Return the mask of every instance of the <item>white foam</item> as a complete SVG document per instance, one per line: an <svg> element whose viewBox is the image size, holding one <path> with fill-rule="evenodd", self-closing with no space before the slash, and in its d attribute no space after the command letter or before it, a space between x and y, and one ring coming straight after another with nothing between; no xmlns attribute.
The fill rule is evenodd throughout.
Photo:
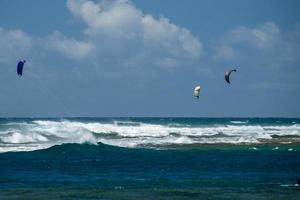
<svg viewBox="0 0 300 200"><path fill-rule="evenodd" d="M251 147L248 149L254 150L258 150L258 148L256 147Z"/></svg>
<svg viewBox="0 0 300 200"><path fill-rule="evenodd" d="M230 121L231 123L236 124L246 124L250 121L247 120L245 121Z"/></svg>
<svg viewBox="0 0 300 200"><path fill-rule="evenodd" d="M63 120L64 121L41 120L37 120L30 123L16 123L2 127L0 134L0 152L11 151L23 151L47 148L54 145L66 143L89 143L96 144L100 142L111 145L125 147L152 146L154 145L159 146L177 144L213 144L217 143L236 144L244 144L242 143L254 144L259 143L260 139L271 140L273 135L284 136L300 136L300 124L273 126L249 125L245 124L222 125L200 126L192 126L188 124L183 126L171 124L165 125L126 121L113 121L113 123L87 122L82 122ZM286 143L291 141L282 141Z"/></svg>
<svg viewBox="0 0 300 200"><path fill-rule="evenodd" d="M272 148L272 150L279 150L279 147L274 147L276 148Z"/></svg>
<svg viewBox="0 0 300 200"><path fill-rule="evenodd" d="M32 133L26 134L27 135L17 132L16 132L4 137L0 137L2 141L2 142L7 143L15 143L13 144L22 143L28 143L39 142L37 141L44 142L49 140L45 137L36 133Z"/></svg>
<svg viewBox="0 0 300 200"><path fill-rule="evenodd" d="M52 146L61 144L66 143L88 143L97 144L97 140L91 132L81 127L71 123L67 121L60 122L50 121L38 121L34 124L28 123L23 123L18 130L18 126L13 128L8 128L7 130L1 131L0 136L0 152L13 151L28 151L40 149L48 148Z"/></svg>

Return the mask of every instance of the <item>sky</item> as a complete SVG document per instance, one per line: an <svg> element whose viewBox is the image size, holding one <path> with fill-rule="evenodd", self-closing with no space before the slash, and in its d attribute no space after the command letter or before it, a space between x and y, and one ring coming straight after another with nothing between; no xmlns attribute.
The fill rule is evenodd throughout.
<svg viewBox="0 0 300 200"><path fill-rule="evenodd" d="M29 0L25 1L13 0L0 0L0 117L300 117L300 1L296 0L178 0L65 0ZM16 73L16 65L21 58L26 60L23 77L18 77ZM238 69L231 77L231 85L227 84L224 79L224 72L230 69ZM193 98L193 88L201 84L201 92L199 100Z"/></svg>

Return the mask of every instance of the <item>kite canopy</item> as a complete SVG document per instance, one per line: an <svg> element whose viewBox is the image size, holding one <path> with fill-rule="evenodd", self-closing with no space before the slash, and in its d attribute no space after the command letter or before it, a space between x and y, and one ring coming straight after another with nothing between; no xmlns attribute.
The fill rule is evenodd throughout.
<svg viewBox="0 0 300 200"><path fill-rule="evenodd" d="M194 90L194 96L195 98L199 98L201 87L200 86L196 86Z"/></svg>
<svg viewBox="0 0 300 200"><path fill-rule="evenodd" d="M226 71L225 74L225 78L226 82L230 84L230 76L232 72L236 72L238 70L234 69L232 70Z"/></svg>
<svg viewBox="0 0 300 200"><path fill-rule="evenodd" d="M20 76L22 76L23 72L24 63L27 61L23 60L21 61L19 61L17 67L17 74Z"/></svg>

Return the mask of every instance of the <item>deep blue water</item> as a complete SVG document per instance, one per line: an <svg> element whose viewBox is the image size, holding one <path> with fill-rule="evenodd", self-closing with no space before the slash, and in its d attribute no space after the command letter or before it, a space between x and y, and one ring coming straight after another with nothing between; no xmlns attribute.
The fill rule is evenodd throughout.
<svg viewBox="0 0 300 200"><path fill-rule="evenodd" d="M293 186L300 177L300 170L299 119L189 119L185 118L177 119L164 118L94 119L75 119L0 119L0 146L3 150L0 154L0 199L177 199L300 199L300 187Z"/></svg>

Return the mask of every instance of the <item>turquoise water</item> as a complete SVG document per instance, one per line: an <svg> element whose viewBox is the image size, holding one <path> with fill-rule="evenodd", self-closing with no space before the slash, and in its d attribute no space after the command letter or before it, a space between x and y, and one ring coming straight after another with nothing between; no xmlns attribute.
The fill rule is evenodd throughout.
<svg viewBox="0 0 300 200"><path fill-rule="evenodd" d="M72 118L70 119L0 119L0 126L0 195L0 199L132 199L300 199L300 187L293 186L300 177L300 119L254 119L249 118L241 119L172 118Z"/></svg>

